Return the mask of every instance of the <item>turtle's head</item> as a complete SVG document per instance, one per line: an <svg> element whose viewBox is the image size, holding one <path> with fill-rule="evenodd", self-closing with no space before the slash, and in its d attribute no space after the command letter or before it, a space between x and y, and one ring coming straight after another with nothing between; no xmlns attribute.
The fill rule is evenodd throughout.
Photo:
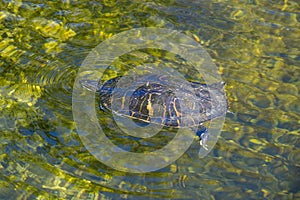
<svg viewBox="0 0 300 200"><path fill-rule="evenodd" d="M217 82L215 83L214 83L210 85L209 84L209 88L216 90L222 91L225 85L225 82Z"/></svg>
<svg viewBox="0 0 300 200"><path fill-rule="evenodd" d="M228 105L225 92L224 91L225 82L217 82L210 85L209 85L208 89L211 96L211 103L213 108L212 111L212 115L213 117L220 116L227 112Z"/></svg>

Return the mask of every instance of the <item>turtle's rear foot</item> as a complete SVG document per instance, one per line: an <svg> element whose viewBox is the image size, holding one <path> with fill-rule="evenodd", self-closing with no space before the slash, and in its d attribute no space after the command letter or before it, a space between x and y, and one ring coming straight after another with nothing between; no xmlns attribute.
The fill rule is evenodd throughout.
<svg viewBox="0 0 300 200"><path fill-rule="evenodd" d="M200 139L200 147L201 145L204 149L208 150L207 144L206 144L209 137L209 133L207 128L204 126L200 125L198 128L198 129L196 133L196 134Z"/></svg>

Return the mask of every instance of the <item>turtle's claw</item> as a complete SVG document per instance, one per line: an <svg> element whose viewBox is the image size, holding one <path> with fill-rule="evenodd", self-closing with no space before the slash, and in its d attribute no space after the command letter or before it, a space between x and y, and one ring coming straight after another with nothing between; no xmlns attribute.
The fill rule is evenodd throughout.
<svg viewBox="0 0 300 200"><path fill-rule="evenodd" d="M200 146L201 146L206 150L208 150L207 142L209 137L208 129L206 127L205 130L200 136L200 143L199 141Z"/></svg>
<svg viewBox="0 0 300 200"><path fill-rule="evenodd" d="M208 150L208 148L207 144L204 144L206 143L202 141L204 140L200 140L199 144L200 142L200 146L201 146L206 150Z"/></svg>

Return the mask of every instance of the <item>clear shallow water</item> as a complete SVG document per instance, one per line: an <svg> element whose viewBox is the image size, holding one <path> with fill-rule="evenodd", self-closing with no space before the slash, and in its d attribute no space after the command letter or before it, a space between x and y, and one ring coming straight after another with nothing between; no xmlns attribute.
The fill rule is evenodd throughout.
<svg viewBox="0 0 300 200"><path fill-rule="evenodd" d="M129 2L124 1L112 2L81 1L45 2L36 1L18 2L0 1L1 36L0 51L0 103L0 199L114 199L175 198L180 199L197 197L201 199L296 199L300 197L299 189L300 133L300 107L299 90L300 86L299 51L299 3L292 1L274 2L270 1L220 2L194 1L150 2L141 1ZM86 150L78 137L72 115L72 89L74 80L81 63L91 49L101 42L115 34L132 28L149 26L171 28L181 31L199 41L209 53L218 67L223 79L227 83L226 90L231 113L227 115L222 134L212 152L206 157L200 160L192 160L187 153L171 165L156 172L144 174L133 174L116 171L100 163ZM159 52L156 57L163 57Z"/></svg>

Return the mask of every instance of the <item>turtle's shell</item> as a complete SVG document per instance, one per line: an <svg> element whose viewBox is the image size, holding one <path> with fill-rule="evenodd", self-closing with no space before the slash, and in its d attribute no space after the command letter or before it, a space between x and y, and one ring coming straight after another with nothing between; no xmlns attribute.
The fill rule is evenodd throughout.
<svg viewBox="0 0 300 200"><path fill-rule="evenodd" d="M197 126L201 123L212 119L222 115L227 112L227 104L225 95L223 91L224 83L222 82L211 85L207 85L194 82L188 82L188 84L184 84L174 79L171 83L162 75L153 75L146 78L150 81L144 82L134 80L135 86L125 90L119 82L121 77L115 77L105 82L102 86L98 87L100 98L100 109L112 112L117 115L127 117L149 123L153 123L171 127L186 127ZM128 85L132 83L125 83Z"/></svg>

